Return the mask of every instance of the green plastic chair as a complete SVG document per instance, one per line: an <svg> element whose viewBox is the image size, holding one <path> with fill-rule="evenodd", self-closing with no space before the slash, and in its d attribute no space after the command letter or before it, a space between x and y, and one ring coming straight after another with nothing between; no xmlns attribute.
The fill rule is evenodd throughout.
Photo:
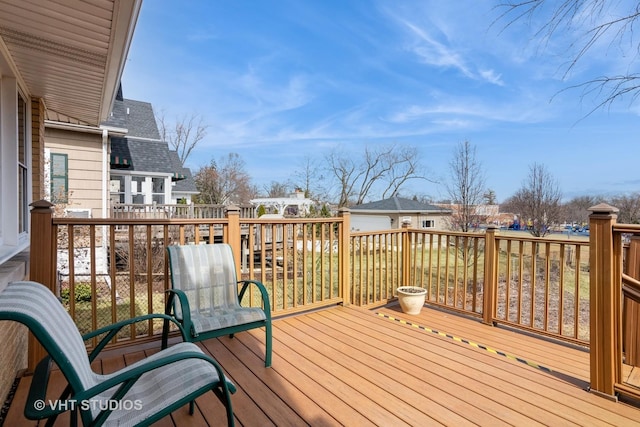
<svg viewBox="0 0 640 427"><path fill-rule="evenodd" d="M237 332L264 327L266 334L266 343L265 366L270 368L272 357L272 332L269 296L263 284L253 280L238 281L232 249L229 244L202 244L200 245L173 245L167 247L170 264L172 289L168 290L168 295L165 314L174 316L177 321L181 323L189 341L194 342L227 335L232 337ZM250 284L256 286L261 293L262 307L244 307L240 304ZM163 349L167 344L169 322L165 321L163 331Z"/></svg>
<svg viewBox="0 0 640 427"><path fill-rule="evenodd" d="M183 342L161 351L111 374L103 375L93 372L90 364L110 340L125 326L155 318L168 319L164 314L152 314L122 321L82 336L71 318L55 295L47 287L35 282L24 281L11 283L0 293L0 320L16 321L27 326L49 355L39 362L35 370L24 412L27 419L34 420L48 419L47 425L52 425L59 414L68 411L72 411L71 424L76 425L78 411L84 426L116 425L120 426L149 425L188 403L192 414L194 398L212 390L226 407L228 426L234 426L234 420L230 394L235 392L236 388L225 376L219 364L193 343ZM59 400L46 395L50 369L53 361L69 383ZM84 341L104 335L92 352L88 356Z"/></svg>

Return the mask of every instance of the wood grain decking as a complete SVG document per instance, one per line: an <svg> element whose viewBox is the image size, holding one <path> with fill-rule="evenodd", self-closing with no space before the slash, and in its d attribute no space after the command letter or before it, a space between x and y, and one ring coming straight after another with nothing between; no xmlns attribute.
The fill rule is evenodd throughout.
<svg viewBox="0 0 640 427"><path fill-rule="evenodd" d="M274 321L273 368L263 368L263 331L252 331L201 343L221 364L239 389L232 397L237 426L293 425L401 426L466 425L499 426L573 425L586 426L640 426L640 409L627 403L614 402L587 392L589 373L589 355L586 351L497 327L486 326L476 320L425 307L419 316L403 315L396 306L370 310L354 307L337 307ZM198 399L195 416L189 416L185 407L162 420L158 425L194 426L227 424L220 402L211 394ZM9 426L36 425L20 417L30 379L26 377L21 380L5 424ZM95 369L110 372L136 360L153 351L131 349L131 353L110 356L94 363ZM65 385L60 380L52 397ZM57 425L68 425L68 419L60 419Z"/></svg>

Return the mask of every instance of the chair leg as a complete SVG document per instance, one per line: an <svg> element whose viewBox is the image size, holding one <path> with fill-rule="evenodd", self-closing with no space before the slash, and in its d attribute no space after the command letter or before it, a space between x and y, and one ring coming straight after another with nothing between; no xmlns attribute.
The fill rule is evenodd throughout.
<svg viewBox="0 0 640 427"><path fill-rule="evenodd" d="M195 410L195 401L192 400L189 404L189 414L192 415L194 414Z"/></svg>
<svg viewBox="0 0 640 427"><path fill-rule="evenodd" d="M168 346L169 323L169 322L166 318L163 322L162 336L161 343L161 349L166 349Z"/></svg>
<svg viewBox="0 0 640 427"><path fill-rule="evenodd" d="M265 363L265 367L271 367L272 361L272 328L271 321L268 319L265 325L266 335Z"/></svg>

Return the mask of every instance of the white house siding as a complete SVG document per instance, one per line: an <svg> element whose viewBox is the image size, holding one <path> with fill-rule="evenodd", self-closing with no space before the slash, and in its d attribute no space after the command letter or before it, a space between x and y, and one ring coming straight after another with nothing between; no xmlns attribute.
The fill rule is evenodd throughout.
<svg viewBox="0 0 640 427"><path fill-rule="evenodd" d="M90 209L93 217L103 217L101 200L102 192L102 135L48 128L45 131L45 148L47 152L68 154L68 172L69 202L66 207L70 209Z"/></svg>
<svg viewBox="0 0 640 427"><path fill-rule="evenodd" d="M388 230L392 228L391 223L391 218L387 215L371 215L351 214L350 221L351 230L355 232L360 232L377 231Z"/></svg>
<svg viewBox="0 0 640 427"><path fill-rule="evenodd" d="M401 228L405 218L410 218L409 228L426 229L436 231L442 231L447 229L450 215L435 214L423 214L419 215L408 213L400 213L396 214L390 214L392 221L392 228L396 229ZM427 228L422 226L424 221L433 221L433 226Z"/></svg>

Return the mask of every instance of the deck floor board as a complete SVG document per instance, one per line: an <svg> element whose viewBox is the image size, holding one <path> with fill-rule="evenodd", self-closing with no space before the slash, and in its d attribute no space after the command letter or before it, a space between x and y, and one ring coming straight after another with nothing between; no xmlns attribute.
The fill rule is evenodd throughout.
<svg viewBox="0 0 640 427"><path fill-rule="evenodd" d="M232 397L236 426L301 425L324 426L409 425L489 426L512 425L640 426L640 408L624 402L614 402L587 392L589 371L589 353L583 349L499 327L484 325L478 320L426 307L419 316L404 315L395 305L368 310L356 307L338 307L274 320L273 367L264 368L264 331L256 330L205 341L199 345L219 362L238 390ZM188 415L188 404L155 425L226 426L225 410L213 393L197 398L195 415ZM96 371L113 372L158 350L132 347L123 354L108 352L93 365ZM37 425L20 417L31 378L23 377L6 420L6 425ZM58 393L64 386L59 372L51 389ZM67 425L68 419L57 420L56 425Z"/></svg>

